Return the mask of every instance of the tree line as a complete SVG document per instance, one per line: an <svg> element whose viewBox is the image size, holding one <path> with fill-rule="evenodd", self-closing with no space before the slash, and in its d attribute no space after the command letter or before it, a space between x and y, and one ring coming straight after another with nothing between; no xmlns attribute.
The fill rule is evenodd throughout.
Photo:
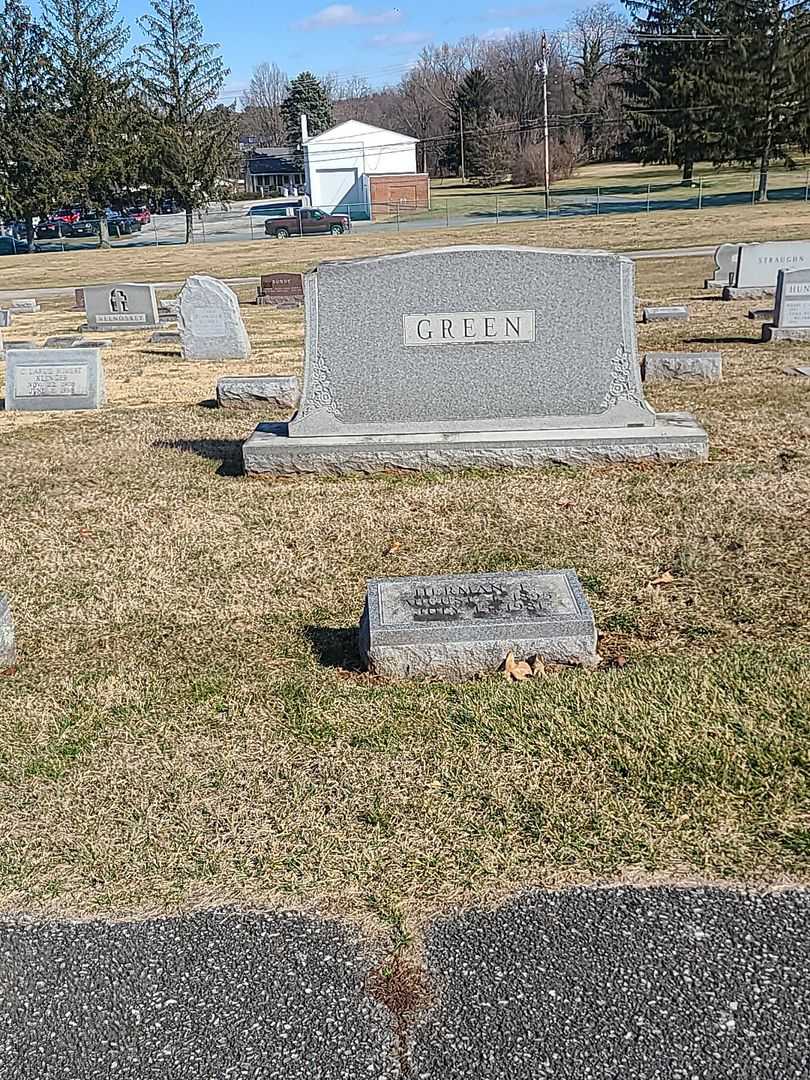
<svg viewBox="0 0 810 1080"><path fill-rule="evenodd" d="M565 28L546 37L552 178L568 175L577 164L607 159L678 165L689 183L695 162L739 163L759 169L758 199L766 200L769 164L777 159L793 165L795 153L810 148L810 2L801 0L625 0L626 17L604 2L576 11ZM352 118L412 135L419 139L420 168L435 175L458 175L463 164L467 176L487 182L511 176L516 182L537 183L542 177L543 109L541 67L544 35L539 30L507 34L495 41L468 37L456 43L426 46L396 85L374 90L361 79L304 73L292 82L276 64L259 65L242 100L241 130L275 145L295 146L300 137L297 117L284 110L291 93L311 109L310 132L314 134L336 121Z"/></svg>

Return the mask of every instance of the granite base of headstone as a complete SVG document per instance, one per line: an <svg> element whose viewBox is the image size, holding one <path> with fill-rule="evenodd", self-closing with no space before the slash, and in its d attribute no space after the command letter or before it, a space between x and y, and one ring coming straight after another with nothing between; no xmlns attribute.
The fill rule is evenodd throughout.
<svg viewBox="0 0 810 1080"><path fill-rule="evenodd" d="M242 319L237 296L229 287L219 280L203 275L197 275L188 278L181 292L178 320L183 356L190 360L248 359L251 354L250 342Z"/></svg>
<svg viewBox="0 0 810 1080"><path fill-rule="evenodd" d="M180 330L160 330L155 332L149 337L149 342L155 344L173 344L180 345L181 341Z"/></svg>
<svg viewBox="0 0 810 1080"><path fill-rule="evenodd" d="M689 317L688 307L684 306L674 306L652 307L643 307L642 316L643 323L649 323L661 321L687 321Z"/></svg>
<svg viewBox="0 0 810 1080"><path fill-rule="evenodd" d="M148 284L119 282L96 286L84 287L85 308L87 321L80 329L108 332L152 329L160 325L154 285Z"/></svg>
<svg viewBox="0 0 810 1080"><path fill-rule="evenodd" d="M773 319L774 315L774 308L751 308L746 315L748 319L760 321Z"/></svg>
<svg viewBox="0 0 810 1080"><path fill-rule="evenodd" d="M270 405L276 408L296 408L300 399L300 388L298 379L294 376L255 375L242 377L237 376L221 378L217 383L217 402L220 407L233 409L250 408L260 405Z"/></svg>
<svg viewBox="0 0 810 1080"><path fill-rule="evenodd" d="M810 377L810 365L798 365L794 366L783 368L783 373L787 375L793 376Z"/></svg>
<svg viewBox="0 0 810 1080"><path fill-rule="evenodd" d="M708 454L707 434L688 414L657 414L644 399L638 360L634 311L634 268L631 259L612 254L473 245L321 264L305 278L306 324L304 379L300 407L289 424L262 423L243 446L245 472L265 476L319 473L330 475L366 474L396 469L419 470L476 467L531 467L548 463L583 464L603 462L704 460Z"/></svg>
<svg viewBox="0 0 810 1080"><path fill-rule="evenodd" d="M105 399L103 370L98 349L74 348L70 349L43 349L23 350L9 349L6 354L6 378L5 405L6 411L57 411L98 409Z"/></svg>
<svg viewBox="0 0 810 1080"><path fill-rule="evenodd" d="M29 339L17 339L5 342L3 346L5 353L12 349L19 350L30 350L39 348L37 341Z"/></svg>
<svg viewBox="0 0 810 1080"><path fill-rule="evenodd" d="M720 352L650 352L645 355L643 370L644 383L655 383L671 381L688 382L714 382L722 380L722 358Z"/></svg>
<svg viewBox="0 0 810 1080"><path fill-rule="evenodd" d="M0 672L14 667L17 661L13 618L9 602L4 595L0 594Z"/></svg>
<svg viewBox="0 0 810 1080"><path fill-rule="evenodd" d="M574 570L560 570L378 579L368 582L366 602L359 629L359 651L371 673L389 677L429 676L457 680L499 670L510 652L518 661L539 656L543 661L592 667L598 663L596 630L593 614Z"/></svg>
<svg viewBox="0 0 810 1080"><path fill-rule="evenodd" d="M810 340L810 268L806 269L782 270L778 274L772 323L762 325L762 338L763 342L795 341L802 342Z"/></svg>

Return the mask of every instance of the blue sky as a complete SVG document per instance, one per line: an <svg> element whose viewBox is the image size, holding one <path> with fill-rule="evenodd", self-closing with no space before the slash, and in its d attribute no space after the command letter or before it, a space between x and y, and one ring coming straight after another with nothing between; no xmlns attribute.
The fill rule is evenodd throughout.
<svg viewBox="0 0 810 1080"><path fill-rule="evenodd" d="M365 75L372 86L396 82L425 43L453 41L470 34L499 36L509 31L538 27L550 30L563 26L574 9L586 6L589 0L551 0L543 6L507 0L407 0L403 6L385 3L334 3L305 0L288 8L246 0L198 0L197 7L206 29L207 40L220 42L225 62L231 70L223 100L233 101L248 82L252 68L263 61L274 62L292 75L306 68L320 74L329 70L343 76ZM131 25L146 8L149 0L119 0L121 14Z"/></svg>

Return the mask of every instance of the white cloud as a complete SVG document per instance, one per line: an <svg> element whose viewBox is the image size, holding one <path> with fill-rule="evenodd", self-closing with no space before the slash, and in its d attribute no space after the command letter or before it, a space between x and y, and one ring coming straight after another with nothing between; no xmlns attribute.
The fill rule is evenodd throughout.
<svg viewBox="0 0 810 1080"><path fill-rule="evenodd" d="M387 24L397 22L402 17L399 8L378 12L363 13L350 4L331 4L312 15L294 24L296 28L303 30L313 30L343 26L362 26Z"/></svg>
<svg viewBox="0 0 810 1080"><path fill-rule="evenodd" d="M500 41L504 39L514 32L513 28L506 26L489 29L481 35L482 39L486 41Z"/></svg>
<svg viewBox="0 0 810 1080"><path fill-rule="evenodd" d="M373 35L370 39L368 44L379 47L386 48L406 47L425 44L431 40L430 35L421 32L411 31L403 31Z"/></svg>

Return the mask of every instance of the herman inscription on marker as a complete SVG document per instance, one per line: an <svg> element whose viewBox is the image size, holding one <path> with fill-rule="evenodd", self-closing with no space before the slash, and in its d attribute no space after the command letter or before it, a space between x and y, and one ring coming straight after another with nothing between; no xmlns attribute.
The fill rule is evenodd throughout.
<svg viewBox="0 0 810 1080"><path fill-rule="evenodd" d="M82 397L88 395L89 385L89 374L87 364L57 366L49 365L20 367L17 371L15 394L17 398L44 397Z"/></svg>
<svg viewBox="0 0 810 1080"><path fill-rule="evenodd" d="M427 344L455 344L536 342L534 309L521 311L436 313L432 314L404 314L403 319L404 334L403 339L405 346L419 346Z"/></svg>

